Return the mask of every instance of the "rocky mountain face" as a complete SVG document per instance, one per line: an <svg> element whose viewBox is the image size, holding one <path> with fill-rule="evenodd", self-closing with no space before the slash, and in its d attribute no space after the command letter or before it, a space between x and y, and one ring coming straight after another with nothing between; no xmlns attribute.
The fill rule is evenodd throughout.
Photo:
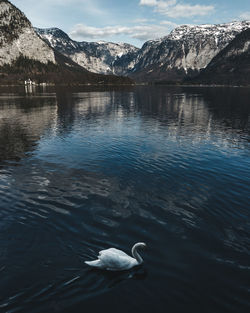
<svg viewBox="0 0 250 313"><path fill-rule="evenodd" d="M8 1L1 0L0 3L0 66L6 64L10 64L19 57L22 56L39 61L43 63L51 62L55 64L56 63L55 58L54 51L37 35L28 19L27 19L23 13Z"/></svg>
<svg viewBox="0 0 250 313"><path fill-rule="evenodd" d="M187 77L194 77L203 69L207 66L212 59L235 38L235 36L244 30L250 28L250 22L232 22L232 23L212 25L189 26L185 25L178 27L165 37L158 40L147 41L140 49L127 44L119 44L104 42L77 42L69 38L67 34L57 28L45 29L36 29L36 32L52 47L64 55L69 57L78 64L93 72L100 73L110 73L118 75L126 75L140 82L145 81L181 81Z"/></svg>
<svg viewBox="0 0 250 313"><path fill-rule="evenodd" d="M192 26L185 25L178 27L165 37L158 40L147 41L140 49L125 43L120 44L107 42L78 42L70 39L68 35L59 29L55 28L47 29L34 29L29 21L22 12L7 0L0 0L0 80L21 80L31 74L38 80L47 80L49 76L51 82L64 83L70 82L93 83L132 83L129 78L123 79L114 75L124 75L130 77L139 82L160 81L170 82L182 81L188 78L196 77L201 72L208 73L201 70L206 68L211 69L216 55L220 56L220 52L240 33L250 28L250 22L234 22L225 24ZM235 74L240 75L236 67L236 63L230 59L230 63L233 67L228 70ZM243 59L247 58L247 50L239 53ZM107 77L99 74L112 74ZM229 57L224 58L229 62ZM222 68L226 71L224 64Z"/></svg>
<svg viewBox="0 0 250 313"><path fill-rule="evenodd" d="M92 72L104 74L109 74L122 75L127 73L129 69L132 69L139 49L129 44L123 43L99 42L78 42L73 40L63 31L57 28L42 29L34 28L38 35L45 40L49 45L62 54L70 58L79 65Z"/></svg>
<svg viewBox="0 0 250 313"><path fill-rule="evenodd" d="M61 54L45 42L35 31L30 22L20 10L6 0L0 0L0 84L22 84L29 78L37 82L43 82L61 84L131 84L132 80L128 78L124 78L112 75L103 75L92 73L80 66L71 59Z"/></svg>
<svg viewBox="0 0 250 313"><path fill-rule="evenodd" d="M227 84L246 85L250 85L250 28L238 34L222 51L221 51L214 57L204 70L195 78L190 81L192 82L204 84Z"/></svg>
<svg viewBox="0 0 250 313"><path fill-rule="evenodd" d="M228 24L211 25L189 26L185 25L178 27L167 36L159 40L149 41L145 43L139 52L135 61L134 67L129 74L138 81L152 81L156 80L179 81L186 77L191 77L198 74L201 69L205 68L212 59L228 44L235 38L235 36L244 30L250 28L250 22L233 22Z"/></svg>

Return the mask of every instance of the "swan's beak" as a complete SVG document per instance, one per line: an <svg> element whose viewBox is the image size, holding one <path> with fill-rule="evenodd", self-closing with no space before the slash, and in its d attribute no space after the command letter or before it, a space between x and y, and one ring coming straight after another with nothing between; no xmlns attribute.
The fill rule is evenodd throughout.
<svg viewBox="0 0 250 313"><path fill-rule="evenodd" d="M139 242L135 245L138 245L138 247L143 249L147 248L147 247L146 243L143 242Z"/></svg>

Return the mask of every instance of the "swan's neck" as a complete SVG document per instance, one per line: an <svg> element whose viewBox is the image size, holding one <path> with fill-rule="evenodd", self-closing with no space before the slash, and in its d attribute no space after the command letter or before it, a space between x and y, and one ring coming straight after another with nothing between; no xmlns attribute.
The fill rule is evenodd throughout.
<svg viewBox="0 0 250 313"><path fill-rule="evenodd" d="M132 247L132 252L131 250L132 255L136 260L138 263L139 264L143 263L143 259L142 258L138 252L137 250L140 245L136 244Z"/></svg>

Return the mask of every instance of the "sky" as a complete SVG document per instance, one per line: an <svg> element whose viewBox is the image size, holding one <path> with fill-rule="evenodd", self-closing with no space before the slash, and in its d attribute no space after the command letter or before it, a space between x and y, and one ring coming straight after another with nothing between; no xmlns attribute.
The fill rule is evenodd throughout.
<svg viewBox="0 0 250 313"><path fill-rule="evenodd" d="M239 20L250 20L250 0L43 0L39 1L29 0L9 0L25 14L35 27L46 28L57 27L63 30L73 39L79 41L96 41L127 42L140 48L145 41L159 38L165 36L173 29L179 25L219 24Z"/></svg>

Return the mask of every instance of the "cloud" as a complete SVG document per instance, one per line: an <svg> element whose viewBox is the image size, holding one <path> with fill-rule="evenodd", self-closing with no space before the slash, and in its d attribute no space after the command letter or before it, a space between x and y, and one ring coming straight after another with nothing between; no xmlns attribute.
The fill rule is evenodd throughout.
<svg viewBox="0 0 250 313"><path fill-rule="evenodd" d="M240 15L240 19L243 20L250 20L250 11L246 12L245 12Z"/></svg>
<svg viewBox="0 0 250 313"><path fill-rule="evenodd" d="M142 18L138 18L134 20L133 19L132 23L141 24L150 23L148 22L153 22L156 20L152 19Z"/></svg>
<svg viewBox="0 0 250 313"><path fill-rule="evenodd" d="M129 26L115 26L97 27L93 27L81 24L77 24L70 33L71 37L76 40L93 40L100 39L102 40L106 38L121 35L126 35L132 38L142 41L159 38L167 35L172 28L176 26L176 24L166 21L163 25L140 25L128 27Z"/></svg>
<svg viewBox="0 0 250 313"><path fill-rule="evenodd" d="M157 1L155 0L140 0L140 5L144 5L151 6L157 5Z"/></svg>
<svg viewBox="0 0 250 313"><path fill-rule="evenodd" d="M175 23L170 21L161 21L160 24L163 25L167 25L173 28L175 28L179 25Z"/></svg>
<svg viewBox="0 0 250 313"><path fill-rule="evenodd" d="M210 5L202 5L198 4L194 5L182 3L178 3L180 2L176 0L165 1L163 0L140 0L140 1L139 5L144 6L152 6L155 8L154 11L172 18L186 17L199 16L204 16L209 14L215 10L214 6Z"/></svg>

